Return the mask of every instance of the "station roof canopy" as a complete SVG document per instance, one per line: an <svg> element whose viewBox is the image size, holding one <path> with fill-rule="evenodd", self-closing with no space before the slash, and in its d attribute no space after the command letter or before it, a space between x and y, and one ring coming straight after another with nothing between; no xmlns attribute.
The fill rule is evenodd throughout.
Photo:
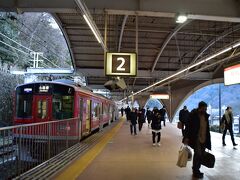
<svg viewBox="0 0 240 180"><path fill-rule="evenodd" d="M135 92L142 89L183 69L223 50L227 47L230 47L240 41L240 0L187 0L183 2L178 0L150 0L146 1L142 0L86 0L85 3L103 39L106 38L106 47L109 52L137 52L138 58L138 77L125 78L128 89ZM68 43L76 70L86 76L88 85L93 88L101 88L105 82L112 78L104 76L104 50L95 38L89 27L82 16L82 12L77 4L78 0L5 0L1 0L0 5L0 11L14 11L19 13L26 12L48 12L52 14L62 29ZM178 88L184 87L188 83L199 81L199 83L219 77L223 77L223 66L233 62L239 57L239 48L232 48L232 49L218 55L212 59L185 71L180 75L173 77L170 84L177 81ZM189 19L184 23L176 23L176 17L181 14L186 15ZM164 85L170 85L168 80ZM175 87L173 83L171 87Z"/></svg>

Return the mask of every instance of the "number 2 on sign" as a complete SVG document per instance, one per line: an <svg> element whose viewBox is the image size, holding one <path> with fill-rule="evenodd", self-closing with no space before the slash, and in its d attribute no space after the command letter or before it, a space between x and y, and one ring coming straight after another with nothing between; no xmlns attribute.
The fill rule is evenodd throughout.
<svg viewBox="0 0 240 180"><path fill-rule="evenodd" d="M118 60L116 61L121 61L121 63L117 68L116 70L119 71L125 71L125 67L124 69L123 67L125 63L125 59L121 57L120 57L116 59Z"/></svg>

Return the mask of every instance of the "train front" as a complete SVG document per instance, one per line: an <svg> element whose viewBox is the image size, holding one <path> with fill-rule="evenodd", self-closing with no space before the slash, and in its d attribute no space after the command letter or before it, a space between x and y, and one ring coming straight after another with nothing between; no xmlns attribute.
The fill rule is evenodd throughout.
<svg viewBox="0 0 240 180"><path fill-rule="evenodd" d="M48 82L41 82L37 83L33 83L21 85L16 88L15 108L16 114L15 112L14 124L23 124L43 122L54 120L59 120L64 119L73 118L74 106L74 88L70 86L64 84L60 84Z"/></svg>
<svg viewBox="0 0 240 180"><path fill-rule="evenodd" d="M14 125L23 125L14 131L14 135L16 140L19 144L23 144L27 151L36 156L40 154L41 158L47 155L42 152L49 152L46 154L56 154L55 149L60 150L71 144L73 140L77 140L79 135L79 120L76 118L74 118L74 95L75 91L73 86L66 84L57 83L53 82L38 82L34 83L25 84L21 85L16 88L15 104L15 108Z"/></svg>

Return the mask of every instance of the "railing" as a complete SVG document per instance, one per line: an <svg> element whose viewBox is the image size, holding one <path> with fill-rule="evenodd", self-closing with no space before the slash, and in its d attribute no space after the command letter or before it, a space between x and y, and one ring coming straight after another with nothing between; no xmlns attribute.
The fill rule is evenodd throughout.
<svg viewBox="0 0 240 180"><path fill-rule="evenodd" d="M70 119L62 120L29 124L19 125L1 128L0 129L0 177L4 179L9 179L13 177L17 176L51 158L61 152L78 143L81 137L81 123L78 118L72 118Z"/></svg>

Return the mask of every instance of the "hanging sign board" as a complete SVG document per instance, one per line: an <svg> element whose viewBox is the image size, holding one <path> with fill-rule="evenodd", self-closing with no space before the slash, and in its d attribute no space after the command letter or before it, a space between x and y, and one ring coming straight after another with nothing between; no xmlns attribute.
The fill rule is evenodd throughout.
<svg viewBox="0 0 240 180"><path fill-rule="evenodd" d="M137 74L137 64L136 53L108 53L106 54L105 65L105 75L108 76L136 76Z"/></svg>
<svg viewBox="0 0 240 180"><path fill-rule="evenodd" d="M224 69L224 84L227 85L239 84L240 82L240 64L236 64L238 65L235 65L228 67Z"/></svg>
<svg viewBox="0 0 240 180"><path fill-rule="evenodd" d="M149 98L158 99L169 99L169 95L167 94L153 94L149 96L151 97Z"/></svg>

